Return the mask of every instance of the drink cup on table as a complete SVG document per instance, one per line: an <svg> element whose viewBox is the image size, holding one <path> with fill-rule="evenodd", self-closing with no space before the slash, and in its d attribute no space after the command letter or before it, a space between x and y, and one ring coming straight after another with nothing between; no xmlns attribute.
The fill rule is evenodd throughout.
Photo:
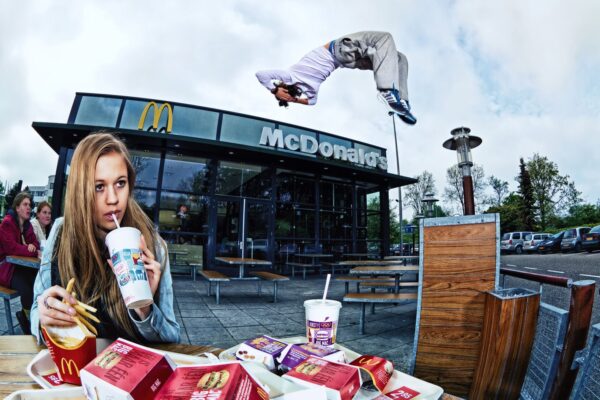
<svg viewBox="0 0 600 400"><path fill-rule="evenodd" d="M321 346L333 346L336 342L338 319L339 321L339 311L342 306L340 302L333 300L314 299L312 300L306 300L304 304L306 316L306 323L307 341Z"/></svg>
<svg viewBox="0 0 600 400"><path fill-rule="evenodd" d="M105 241L108 248L113 266L113 271L115 274L124 300L127 308L131 309L144 307L153 303L152 295L149 284L145 268L141 258L142 254L140 247L141 233L138 229L130 227L118 227L109 233L106 237Z"/></svg>

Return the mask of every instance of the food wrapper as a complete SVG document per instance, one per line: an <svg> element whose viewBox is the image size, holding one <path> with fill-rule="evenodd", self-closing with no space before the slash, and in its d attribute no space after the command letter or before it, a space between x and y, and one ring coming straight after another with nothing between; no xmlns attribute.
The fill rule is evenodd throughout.
<svg viewBox="0 0 600 400"><path fill-rule="evenodd" d="M285 343L265 335L260 336L246 341L241 344L235 354L236 358L242 361L248 361L259 362L265 365L270 370L276 370L276 365L275 360L288 345Z"/></svg>
<svg viewBox="0 0 600 400"><path fill-rule="evenodd" d="M306 343L302 344L289 344L277 360L280 364L279 369L287 372L306 360L311 356L322 358L326 360L341 363L346 363L347 360L343 351L328 347L321 346L311 343Z"/></svg>
<svg viewBox="0 0 600 400"><path fill-rule="evenodd" d="M238 361L230 363L196 366L181 366L176 369L157 395L156 399L183 399L206 400L269 400L269 395L242 366Z"/></svg>
<svg viewBox="0 0 600 400"><path fill-rule="evenodd" d="M84 391L88 399L153 399L175 369L175 364L168 355L146 347L138 345L123 339L118 339L103 351L81 371L81 380Z"/></svg>
<svg viewBox="0 0 600 400"><path fill-rule="evenodd" d="M349 363L361 369L364 372L363 381L371 380L379 392L382 392L392 377L394 370L393 362L380 357L369 355L363 355Z"/></svg>
<svg viewBox="0 0 600 400"><path fill-rule="evenodd" d="M324 388L326 392L328 400L351 400L361 387L361 379L359 369L351 365L333 362L312 356L303 362L295 367L290 371L283 375L284 378L289 379L303 385L315 387L315 386Z"/></svg>
<svg viewBox="0 0 600 400"><path fill-rule="evenodd" d="M76 385L81 385L80 372L88 363L96 357L96 337L88 331L84 332L79 325L69 327L42 327L42 334L50 353L52 359L56 365L57 374L60 381Z"/></svg>
<svg viewBox="0 0 600 400"><path fill-rule="evenodd" d="M381 394L373 400L397 400L395 399L409 400L415 398L421 394L421 393L417 391L406 386L401 387L390 391L385 394Z"/></svg>

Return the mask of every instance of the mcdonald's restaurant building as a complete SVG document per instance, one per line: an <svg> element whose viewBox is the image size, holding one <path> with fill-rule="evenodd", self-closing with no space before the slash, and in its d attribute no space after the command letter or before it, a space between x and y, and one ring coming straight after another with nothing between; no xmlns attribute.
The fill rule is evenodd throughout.
<svg viewBox="0 0 600 400"><path fill-rule="evenodd" d="M129 148L137 175L134 196L148 215L153 220L175 256L201 258L204 266L211 266L215 256L250 257L279 261L284 253L311 251L330 253L387 253L389 249L389 189L414 183L414 179L388 173L386 149L328 133L257 117L203 107L164 101L100 94L76 93L67 123L34 122L32 126L59 156L53 194L53 215L62 215L65 189L74 148L80 140L91 132L102 130L116 132ZM183 217L177 215L182 204L189 212Z"/></svg>

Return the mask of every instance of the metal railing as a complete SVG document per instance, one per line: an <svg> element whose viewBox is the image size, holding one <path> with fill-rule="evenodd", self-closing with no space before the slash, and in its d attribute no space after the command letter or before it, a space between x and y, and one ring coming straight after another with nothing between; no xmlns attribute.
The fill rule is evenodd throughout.
<svg viewBox="0 0 600 400"><path fill-rule="evenodd" d="M579 368L578 364L574 363L577 352L585 348L591 321L595 290L595 281L590 280L574 281L568 278L522 271L508 268L501 268L503 288L506 275L540 283L540 292L543 284L551 285L570 289L570 302L565 333L560 351L558 366L551 383L548 399L554 400L563 399L568 399L573 388Z"/></svg>

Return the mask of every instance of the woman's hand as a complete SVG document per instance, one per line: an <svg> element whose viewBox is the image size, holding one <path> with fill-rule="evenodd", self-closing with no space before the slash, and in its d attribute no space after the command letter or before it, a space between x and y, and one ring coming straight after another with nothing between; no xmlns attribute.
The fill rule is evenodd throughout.
<svg viewBox="0 0 600 400"><path fill-rule="evenodd" d="M39 318L41 326L69 326L75 324L73 317L77 314L73 306L77 303L74 297L68 293L65 288L55 285L44 291L37 299L39 314ZM63 303L62 299L66 299L68 303Z"/></svg>
<svg viewBox="0 0 600 400"><path fill-rule="evenodd" d="M140 249L142 252L142 261L143 261L151 291L153 298L158 288L162 272L160 263L154 259L154 255L148 248L143 235L141 237ZM141 319L146 319L151 310L151 306L139 308L134 310Z"/></svg>
<svg viewBox="0 0 600 400"><path fill-rule="evenodd" d="M37 248L32 244L28 244L27 248L30 253L36 252Z"/></svg>
<svg viewBox="0 0 600 400"><path fill-rule="evenodd" d="M278 100L282 100L290 102L295 102L296 98L290 95L287 89L280 87L279 86L274 94L275 96Z"/></svg>

